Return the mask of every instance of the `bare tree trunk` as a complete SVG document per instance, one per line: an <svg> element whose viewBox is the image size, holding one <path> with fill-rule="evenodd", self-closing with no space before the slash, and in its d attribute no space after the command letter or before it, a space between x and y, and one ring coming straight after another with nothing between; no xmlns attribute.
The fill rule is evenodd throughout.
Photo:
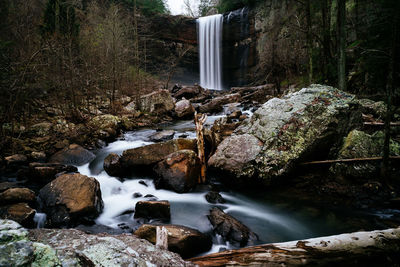
<svg viewBox="0 0 400 267"><path fill-rule="evenodd" d="M396 49L397 44L398 40L398 24L400 8L400 4L398 2L394 10L392 28L392 37L391 52L386 88L386 92L387 98L386 102L387 108L385 122L385 134L383 152L383 159L381 169L381 178L387 181L390 174L390 163L389 159L390 153L390 137L391 133L390 124L392 116L392 98L393 90L395 86L394 77L394 73L396 69L396 59L398 51Z"/></svg>
<svg viewBox="0 0 400 267"><path fill-rule="evenodd" d="M203 130L204 124L207 119L207 115L203 114L199 114L195 113L196 134L197 136L198 158L199 156L201 166L201 170L199 179L198 183L205 183L206 181L206 159L205 155L204 138L204 132Z"/></svg>
<svg viewBox="0 0 400 267"><path fill-rule="evenodd" d="M346 90L346 50L346 0L337 0L338 6L337 22L338 54L338 86L340 90Z"/></svg>
<svg viewBox="0 0 400 267"><path fill-rule="evenodd" d="M309 84L312 84L313 82L313 51L312 44L313 46L312 37L312 31L311 12L311 5L310 1L312 0L306 0L306 10L307 30L307 41L308 59L309 63L308 68L309 68L308 72L309 80Z"/></svg>
<svg viewBox="0 0 400 267"><path fill-rule="evenodd" d="M324 79L328 79L329 71L329 65L331 61L330 34L330 5L328 4L328 0L322 0L322 20L323 42L323 49L324 53L323 60L323 65L322 67L324 75Z"/></svg>

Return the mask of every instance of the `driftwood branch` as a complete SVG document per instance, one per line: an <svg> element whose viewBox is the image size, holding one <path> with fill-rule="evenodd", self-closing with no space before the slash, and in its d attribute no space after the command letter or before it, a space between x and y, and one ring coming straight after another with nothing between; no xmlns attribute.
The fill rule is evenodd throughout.
<svg viewBox="0 0 400 267"><path fill-rule="evenodd" d="M196 136L197 134L197 136L198 158L199 156L201 166L201 170L199 179L198 183L205 183L206 179L206 159L205 155L204 138L204 123L205 123L207 119L207 115L203 114L197 114L197 111L195 114Z"/></svg>
<svg viewBox="0 0 400 267"><path fill-rule="evenodd" d="M378 231L364 232L360 232L323 237L304 240L254 246L240 249L221 252L190 259L188 260L200 266L295 266L299 265L316 266L330 266L334 264L337 266L380 266L398 264L400 259L400 228Z"/></svg>
<svg viewBox="0 0 400 267"><path fill-rule="evenodd" d="M380 161L384 158L380 157L371 157L367 158L360 158L344 159L328 160L318 161L314 161L301 163L301 165L307 165L324 164L343 163L353 163L371 161ZM392 160L400 160L400 156L390 156L389 159Z"/></svg>

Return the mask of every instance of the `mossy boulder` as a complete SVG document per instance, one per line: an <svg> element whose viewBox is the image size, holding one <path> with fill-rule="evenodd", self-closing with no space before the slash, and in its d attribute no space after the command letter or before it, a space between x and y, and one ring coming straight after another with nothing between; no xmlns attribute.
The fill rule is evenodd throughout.
<svg viewBox="0 0 400 267"><path fill-rule="evenodd" d="M281 177L286 177L295 170L296 164L311 158L317 158L328 152L331 146L339 142L349 131L353 127L360 126L362 122L359 107L354 96L328 86L312 85L297 92L291 93L280 98L273 98L262 105L251 118L244 121L242 125L237 128L231 136L225 139L218 147L216 152L208 161L209 166L220 171L225 172L232 182L242 182L247 179L256 177L266 185L279 181Z"/></svg>
<svg viewBox="0 0 400 267"><path fill-rule="evenodd" d="M370 135L369 134L359 130L353 130L344 138L342 146L338 154L338 159L364 158L375 157L379 157L383 155L384 134L382 131L378 131ZM338 163L331 166L330 170L334 175L338 175L346 177L356 177L364 179L373 178L378 175L380 162L359 162L361 163L346 164ZM390 139L390 156L400 156L400 144Z"/></svg>

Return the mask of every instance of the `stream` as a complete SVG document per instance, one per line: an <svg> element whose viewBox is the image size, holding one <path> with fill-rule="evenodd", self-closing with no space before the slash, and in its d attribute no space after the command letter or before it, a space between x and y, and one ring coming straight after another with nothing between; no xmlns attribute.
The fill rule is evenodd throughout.
<svg viewBox="0 0 400 267"><path fill-rule="evenodd" d="M121 154L125 150L151 144L149 137L157 131L153 129L142 129L126 133L119 139L96 152L96 157L91 163L78 167L80 173L96 178L100 183L104 207L103 213L96 219L96 224L100 226L106 226L116 229L135 229L142 223L133 218L134 209L137 202L143 200L169 200L171 207L171 224L182 225L196 229L204 233L209 233L213 235L213 248L206 254L226 249L237 248L228 243L224 242L220 236L212 234L212 226L206 216L212 207L217 206L246 225L259 236L259 243L281 242L334 234L365 229L365 223L373 222L380 218L399 216L392 210L375 212L349 210L344 207L332 208L316 206L315 203L304 203L287 196L283 197L279 192L266 194L262 192L240 192L229 189L223 189L220 193L227 203L222 204L211 204L206 201L205 196L208 191L204 188L200 188L193 192L180 194L167 190L156 190L151 176L134 176L122 180L118 178L109 176L103 169L103 161L109 153ZM196 138L193 121L179 121L169 125L164 125L161 129L172 129L176 131L174 138L185 136L189 138ZM224 115L209 116L206 125L211 126L215 120ZM141 197L134 197L134 193L140 193ZM379 224L374 224L374 228L379 228ZM350 221L355 219L356 221L353 225Z"/></svg>

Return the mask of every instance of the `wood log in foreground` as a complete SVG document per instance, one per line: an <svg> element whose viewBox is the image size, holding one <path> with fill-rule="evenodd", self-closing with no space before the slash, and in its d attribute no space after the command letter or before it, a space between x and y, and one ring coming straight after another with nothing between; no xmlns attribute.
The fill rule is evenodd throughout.
<svg viewBox="0 0 400 267"><path fill-rule="evenodd" d="M197 138L198 156L200 160L201 169L200 172L200 176L198 182L199 184L207 182L206 181L206 161L205 156L204 135L204 123L205 123L207 119L207 115L203 114L197 114L197 112L195 112L195 116L196 134Z"/></svg>
<svg viewBox="0 0 400 267"><path fill-rule="evenodd" d="M270 244L248 247L236 250L231 250L189 259L192 262L200 266L293 266L297 265L316 266L331 266L334 264L338 266L386 266L399 266L400 260L400 228L381 230L367 232L360 232L308 239L307 240Z"/></svg>

